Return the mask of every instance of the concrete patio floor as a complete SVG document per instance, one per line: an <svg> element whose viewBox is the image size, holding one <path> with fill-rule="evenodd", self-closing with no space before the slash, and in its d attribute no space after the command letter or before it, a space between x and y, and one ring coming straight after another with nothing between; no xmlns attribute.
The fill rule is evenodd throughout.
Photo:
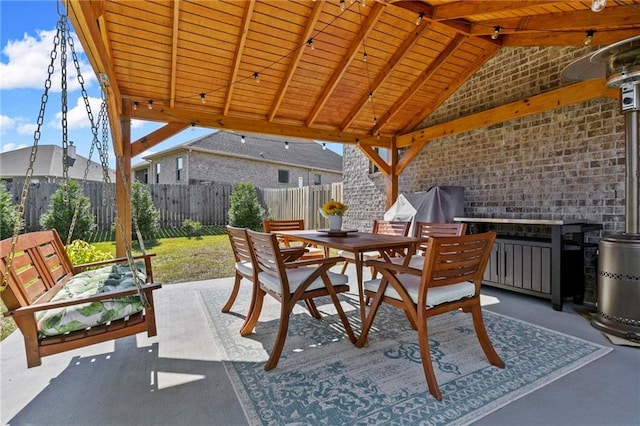
<svg viewBox="0 0 640 426"><path fill-rule="evenodd" d="M167 285L155 293L158 336L149 339L143 334L44 358L41 367L26 369L22 336L17 331L0 343L1 368L0 407L2 424L12 425L247 425L243 411L227 376L217 344L209 330L208 318L199 299L199 291L216 286L231 289L233 278ZM611 425L640 425L640 348L616 346L574 311L571 303L566 303L563 312L554 312L549 301L484 287L483 292L489 301L485 309L493 311L614 348L611 353L515 401L475 423L479 425ZM355 274L350 266L351 282L355 282Z"/></svg>

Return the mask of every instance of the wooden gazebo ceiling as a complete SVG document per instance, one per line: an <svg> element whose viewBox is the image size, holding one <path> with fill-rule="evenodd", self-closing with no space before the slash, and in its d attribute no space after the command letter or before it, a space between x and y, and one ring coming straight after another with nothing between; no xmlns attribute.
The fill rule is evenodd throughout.
<svg viewBox="0 0 640 426"><path fill-rule="evenodd" d="M640 33L640 0L608 1L605 9L597 14L590 10L591 1L399 1L345 0L345 11L341 11L340 0L312 1L255 0L243 1L194 1L69 0L70 17L96 72L107 76L111 108L117 108L119 117L127 100L138 105L130 110L132 118L170 123L166 134L192 124L200 126L367 145L389 146L393 138L410 132L503 46L583 46L587 31L593 30L593 45L606 45ZM491 36L498 25L501 29L495 41ZM507 63L504 72L512 72Z"/></svg>

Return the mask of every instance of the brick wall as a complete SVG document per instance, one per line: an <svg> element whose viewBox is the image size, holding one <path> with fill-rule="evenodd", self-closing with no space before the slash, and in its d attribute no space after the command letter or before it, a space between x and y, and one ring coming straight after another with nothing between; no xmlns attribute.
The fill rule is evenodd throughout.
<svg viewBox="0 0 640 426"><path fill-rule="evenodd" d="M624 232L624 118L619 111L618 100L599 98L590 101L431 141L400 177L399 190L408 192L423 191L435 185L459 185L465 187L465 215L522 218L577 220L603 224L605 232L588 234L589 242L597 242L604 233ZM494 57L455 94L418 127L426 127L551 90L569 84L561 78L561 70L572 60L585 54L586 49L554 48L505 48ZM351 208L346 221L349 226L363 227L384 211L385 195L384 177L365 174L368 161L356 148L345 149L344 162L345 185L344 198ZM595 301L595 250L588 250L586 257L588 282L586 300ZM537 230L525 229L514 232L533 232Z"/></svg>

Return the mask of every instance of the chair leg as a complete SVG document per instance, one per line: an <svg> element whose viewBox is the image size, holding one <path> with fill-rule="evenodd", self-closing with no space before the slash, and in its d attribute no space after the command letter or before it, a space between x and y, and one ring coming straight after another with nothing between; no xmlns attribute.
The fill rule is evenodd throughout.
<svg viewBox="0 0 640 426"><path fill-rule="evenodd" d="M221 310L224 314L225 313L229 312L236 299L240 287L240 283L242 279L242 276L238 273L236 271L234 286L230 295L227 301Z"/></svg>
<svg viewBox="0 0 640 426"><path fill-rule="evenodd" d="M288 328L289 319L292 309L294 303L290 301L285 301L283 300L281 304L281 312L277 335L269 358L264 366L264 370L268 371L276 367L282 352L286 339Z"/></svg>
<svg viewBox="0 0 640 426"><path fill-rule="evenodd" d="M255 297L252 297L252 301L248 315L240 330L240 335L245 336L250 335L253 331L258 321L261 311L263 304L264 297L266 293L262 289L258 289L255 294Z"/></svg>
<svg viewBox="0 0 640 426"><path fill-rule="evenodd" d="M316 319L321 319L321 315L317 309L315 302L311 299L305 299L304 302L307 307L308 310L312 317Z"/></svg>
<svg viewBox="0 0 640 426"><path fill-rule="evenodd" d="M428 331L426 321L423 321L418 324L418 338L424 372L430 394L438 400L442 400L442 396L435 374L431 358L428 337Z"/></svg>
<svg viewBox="0 0 640 426"><path fill-rule="evenodd" d="M505 365L503 361L499 356L492 345L485 328L480 303L479 305L479 297L478 302L471 307L471 311L472 315L475 332L479 342L487 358L491 364L500 368L505 368Z"/></svg>
<svg viewBox="0 0 640 426"><path fill-rule="evenodd" d="M343 263L342 270L341 268L340 274L344 274L346 270L349 263L346 259Z"/></svg>

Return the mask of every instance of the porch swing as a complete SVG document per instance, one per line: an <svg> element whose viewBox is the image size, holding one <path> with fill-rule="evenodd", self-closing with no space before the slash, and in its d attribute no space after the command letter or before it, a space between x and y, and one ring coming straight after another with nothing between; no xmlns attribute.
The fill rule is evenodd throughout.
<svg viewBox="0 0 640 426"><path fill-rule="evenodd" d="M59 20L43 95L30 157L12 237L0 241L0 295L7 309L3 316L13 318L24 339L28 368L41 365L41 357L144 332L150 337L156 335L153 294L161 285L153 282L151 259L155 254L146 254L135 219L132 224L139 241L142 255L133 256L130 242L125 238L125 257L73 266L56 229L19 234L38 146L58 46L60 46L63 162L63 181L68 184L67 121L66 46L70 48L91 126L93 137L89 158L90 162L95 146L99 149L105 183L109 183L107 146L108 134L105 91L103 86L103 101L97 125L94 121L69 28L68 15L61 11L58 3ZM71 242L79 207L79 197L75 206L66 244ZM102 122L104 144L98 141L98 126ZM116 225L125 236L123 221L116 215ZM89 163L84 173L82 184L86 181L89 170ZM127 188L127 200L131 198ZM118 169L124 174L120 163Z"/></svg>

